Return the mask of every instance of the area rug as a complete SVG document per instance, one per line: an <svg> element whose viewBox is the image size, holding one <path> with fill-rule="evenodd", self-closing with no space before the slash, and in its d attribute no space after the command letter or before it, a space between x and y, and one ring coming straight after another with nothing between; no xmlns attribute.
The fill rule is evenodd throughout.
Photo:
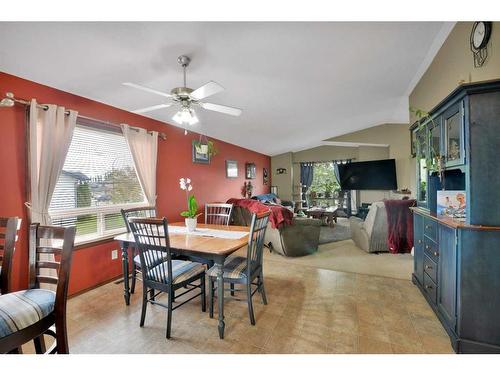
<svg viewBox="0 0 500 375"><path fill-rule="evenodd" d="M409 254L400 254L382 253L378 254L368 253L358 248L350 238L349 240L339 241L321 245L316 253L302 257L291 258L282 256L276 253L270 253L266 249L264 252L264 261L280 262L284 265L291 264L330 270L386 277L405 280L411 280L411 276L413 269L413 257Z"/></svg>
<svg viewBox="0 0 500 375"><path fill-rule="evenodd" d="M320 236L319 243L322 244L346 240L351 238L351 236L349 220L345 218L338 218L338 220L334 227L326 226L322 226L320 232Z"/></svg>

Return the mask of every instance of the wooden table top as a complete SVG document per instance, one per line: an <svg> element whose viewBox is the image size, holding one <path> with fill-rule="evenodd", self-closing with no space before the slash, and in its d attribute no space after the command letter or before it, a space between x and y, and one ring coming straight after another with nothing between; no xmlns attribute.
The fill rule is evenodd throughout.
<svg viewBox="0 0 500 375"><path fill-rule="evenodd" d="M248 234L239 239L229 239L196 235L191 235L187 233L169 233L170 247L175 249L193 251L203 253L218 255L228 255L248 244ZM201 224L197 224L197 227L229 231L238 231L249 232L249 227L243 226L232 226ZM135 243L134 237L132 233L125 233L114 237L115 240L124 242ZM167 225L171 226L185 226L185 223L181 222L173 223Z"/></svg>

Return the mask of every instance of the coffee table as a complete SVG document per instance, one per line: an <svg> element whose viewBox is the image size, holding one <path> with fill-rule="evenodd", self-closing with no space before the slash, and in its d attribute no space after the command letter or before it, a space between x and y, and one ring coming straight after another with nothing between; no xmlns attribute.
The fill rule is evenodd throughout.
<svg viewBox="0 0 500 375"><path fill-rule="evenodd" d="M338 208L333 209L335 210L313 208L311 209L305 210L305 213L308 217L315 218L322 220L323 223L332 227L337 222L338 212Z"/></svg>

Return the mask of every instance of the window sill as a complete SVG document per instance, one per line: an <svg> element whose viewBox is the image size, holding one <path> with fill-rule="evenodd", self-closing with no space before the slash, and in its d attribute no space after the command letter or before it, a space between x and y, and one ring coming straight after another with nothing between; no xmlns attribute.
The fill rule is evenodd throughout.
<svg viewBox="0 0 500 375"><path fill-rule="evenodd" d="M74 250L81 250L87 248L93 247L98 245L106 243L113 242L115 237L121 234L126 233L125 229L123 232L121 232L115 233L100 237L91 239L86 239L75 243Z"/></svg>

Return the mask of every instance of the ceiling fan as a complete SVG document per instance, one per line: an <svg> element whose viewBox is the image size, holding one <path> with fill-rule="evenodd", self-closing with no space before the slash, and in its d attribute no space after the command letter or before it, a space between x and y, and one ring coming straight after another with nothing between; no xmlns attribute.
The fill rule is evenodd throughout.
<svg viewBox="0 0 500 375"><path fill-rule="evenodd" d="M222 113L234 116L238 116L242 114L242 109L222 105L204 102L202 100L224 90L222 86L215 82L211 81L200 87L195 90L187 87L186 82L186 70L191 60L188 56L183 55L178 57L178 63L183 67L183 86L174 88L170 92L170 94L143 86L129 82L123 83L123 85L159 95L169 99L166 103L159 104L152 106L135 110L131 112L140 114L170 107L174 105L179 107L179 111L171 118L177 123L183 125L193 125L199 122L194 107L200 107L203 109Z"/></svg>

